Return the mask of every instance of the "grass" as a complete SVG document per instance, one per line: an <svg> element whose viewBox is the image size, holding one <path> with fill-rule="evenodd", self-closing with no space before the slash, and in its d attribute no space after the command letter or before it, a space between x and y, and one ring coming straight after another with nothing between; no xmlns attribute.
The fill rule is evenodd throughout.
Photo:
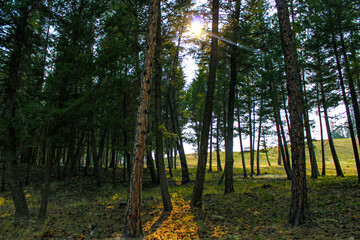
<svg viewBox="0 0 360 240"><path fill-rule="evenodd" d="M224 195L224 186L217 183L222 173L216 171L207 172L204 188L202 208L190 208L190 201L193 187L193 183L181 185L181 169L175 169L172 180L168 175L171 196L174 209L171 213L163 213L160 187L150 183L149 171L145 168L144 175L142 223L146 239L339 239L360 238L360 187L357 183L355 163L351 155L351 145L348 139L335 141L345 178L336 177L330 153L326 152L327 160L327 176L322 176L315 180L308 178L308 198L312 221L302 227L292 228L287 225L287 220L290 201L291 182L286 179L283 167L277 165L277 149L269 149L272 167L268 166L263 152L261 156L261 175L244 179L240 167L240 155L236 152L234 174L235 194ZM9 191L0 193L0 239L121 239L128 188L128 184L120 183L115 186L111 184L111 171L103 173L107 182L102 188L95 187L96 181L91 177L80 176L69 179L57 180L52 183L48 209L48 218L44 221L38 219L34 216L38 210L40 199L40 185L35 182L25 188L28 204L33 217L27 220L19 220L14 217L14 210ZM187 156L191 178L195 179L197 157L192 154ZM34 167L33 178L41 178L42 170ZM120 179L122 169L118 169L117 175ZM249 155L245 155L248 164ZM317 152L321 147L316 146ZM216 169L215 163L212 169Z"/></svg>

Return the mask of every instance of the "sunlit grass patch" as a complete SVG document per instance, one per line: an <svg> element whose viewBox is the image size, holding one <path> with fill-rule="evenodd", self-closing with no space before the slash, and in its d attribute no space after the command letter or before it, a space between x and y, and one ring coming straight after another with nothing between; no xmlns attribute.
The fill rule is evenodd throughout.
<svg viewBox="0 0 360 240"><path fill-rule="evenodd" d="M159 227L155 226L161 217L161 205L158 205L152 213L153 217L145 223L143 228L145 233L148 234L145 239L199 239L198 234L198 227L195 221L195 217L191 210L190 201L184 199L179 197L175 193L172 200L173 209L169 215L164 217L165 218Z"/></svg>

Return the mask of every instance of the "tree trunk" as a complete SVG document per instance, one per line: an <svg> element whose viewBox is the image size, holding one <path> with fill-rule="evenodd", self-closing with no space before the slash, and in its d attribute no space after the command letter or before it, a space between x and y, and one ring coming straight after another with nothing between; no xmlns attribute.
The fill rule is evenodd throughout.
<svg viewBox="0 0 360 240"><path fill-rule="evenodd" d="M249 96L249 103L248 107L249 115L249 124L248 122L249 128L249 137L250 155L250 177L253 177L254 171L254 157L253 146L253 142L252 138L253 138L252 119L252 113L251 100Z"/></svg>
<svg viewBox="0 0 360 240"><path fill-rule="evenodd" d="M333 159L337 174L337 176L344 176L339 162L335 148L332 137L329 120L328 116L327 105L325 97L325 92L323 84L323 80L321 74L321 69L319 70L320 78L319 76L320 83L321 99L324 111L324 114L326 127L328 138L329 144Z"/></svg>
<svg viewBox="0 0 360 240"><path fill-rule="evenodd" d="M273 94L272 95L272 105L275 122L277 135L278 139L279 157L280 158L278 162L280 166L281 164L281 160L280 156L282 157L283 161L284 168L287 175L287 179L290 180L292 179L292 172L289 166L288 161L289 161L286 157L284 148L283 144L283 140L281 134L281 129L282 123L280 117L280 112L278 106L278 98L276 94L274 79L272 79L270 86L270 90ZM271 66L267 66L267 68L269 67Z"/></svg>
<svg viewBox="0 0 360 240"><path fill-rule="evenodd" d="M317 105L319 117L320 134L321 140L321 147L322 165L322 174L320 175L324 176L326 175L326 171L325 154L324 142L323 133L323 126L321 117L321 113L320 104L321 106L319 95L319 87L317 83L316 88Z"/></svg>
<svg viewBox="0 0 360 240"><path fill-rule="evenodd" d="M236 62L237 58L236 50L237 46L230 46L230 80L228 98L228 114L227 118L228 122L227 127L227 131L225 145L225 167L224 171L225 177L225 194L234 192L233 166L234 165L233 150L234 117L235 99L235 93L237 78L237 66ZM240 12L240 7L241 3L240 0L236 0L235 11L233 22L233 30L232 41L237 42L238 27L238 23Z"/></svg>
<svg viewBox="0 0 360 240"><path fill-rule="evenodd" d="M19 68L23 57L23 48L26 44L26 38L25 33L29 12L28 6L25 4L20 10L20 15L16 22L13 38L13 47L7 67L8 75L6 81L6 90L4 110L4 118L5 122L4 133L5 139L4 150L8 174L8 178L13 201L15 208L15 215L18 217L29 217L30 215L21 180L18 168L17 150L18 148L17 144L18 140L17 126L15 126L16 111L17 106L19 105L18 100L17 92L20 86Z"/></svg>
<svg viewBox="0 0 360 240"><path fill-rule="evenodd" d="M310 158L311 170L311 178L312 178L316 179L319 175L319 172L316 159L311 133L311 129L309 120L308 109L306 93L305 82L304 83L303 87L304 95L304 105L303 112L305 129L308 148ZM305 77L302 78L305 79Z"/></svg>
<svg viewBox="0 0 360 240"><path fill-rule="evenodd" d="M359 143L360 146L360 114L357 97L353 80L347 56L347 53L342 30L340 24L340 30L341 50L344 59L347 79L348 79L348 83L350 91L352 105L355 118L357 134Z"/></svg>
<svg viewBox="0 0 360 240"><path fill-rule="evenodd" d="M210 129L210 144L209 142L210 146L209 145L210 149L209 162L209 170L207 171L212 172L212 154L213 156L212 152L213 152L212 146L213 142L212 143L213 133L213 125L211 122Z"/></svg>
<svg viewBox="0 0 360 240"><path fill-rule="evenodd" d="M264 91L262 91L262 93L260 101L260 105L259 120L258 134L257 151L257 171L256 175L260 175L260 147L261 133L262 127L263 109L263 97Z"/></svg>
<svg viewBox="0 0 360 240"><path fill-rule="evenodd" d="M293 175L291 195L291 205L289 217L289 221L291 225L296 226L304 224L309 218L309 211L307 199L306 169L305 164L304 130L303 129L303 110L301 80L297 65L297 59L292 30L290 24L288 8L286 0L276 0L276 5L278 12L281 40L285 63L285 69L287 80L287 88L289 99L290 125L291 123L290 134L292 163Z"/></svg>
<svg viewBox="0 0 360 240"><path fill-rule="evenodd" d="M269 160L267 147L266 145L266 141L265 137L266 139L266 134L263 134L263 138L264 138L263 142L264 150L266 154L266 158L269 166L271 166L271 164Z"/></svg>
<svg viewBox="0 0 360 240"><path fill-rule="evenodd" d="M6 164L4 154L4 150L2 150L2 156L1 154L2 164L2 180L1 191L4 192L5 190L5 181L6 177L5 179L6 169Z"/></svg>
<svg viewBox="0 0 360 240"><path fill-rule="evenodd" d="M243 170L244 178L247 178L247 173L245 160L243 147L242 138L242 132L240 118L240 113L239 108L237 113L238 125L239 138L240 144L240 149L241 153L242 161Z"/></svg>
<svg viewBox="0 0 360 240"><path fill-rule="evenodd" d="M130 180L128 197L126 211L124 221L123 237L128 238L137 238L143 236L141 221L142 177L143 171L145 148L146 147L145 143L148 123L148 115L150 104L150 88L152 80L153 64L154 55L156 43L156 35L158 15L159 10L158 7L158 0L150 1L148 33L147 42L147 48L145 56L145 69L141 84L140 97L139 95L140 104L138 108L138 112L136 124L137 124L133 154L133 163Z"/></svg>
<svg viewBox="0 0 360 240"><path fill-rule="evenodd" d="M220 131L219 132L220 126L219 114L217 118L216 135L216 149L217 165L217 170L220 172L222 172L221 160L220 155L220 145L219 140L220 142L220 135L219 137Z"/></svg>
<svg viewBox="0 0 360 240"><path fill-rule="evenodd" d="M169 89L168 99L170 111L171 119L173 127L174 130L177 135L176 143L179 154L180 161L182 173L182 184L185 184L190 182L190 178L186 157L184 150L181 131L180 130L178 119L178 115L175 98L175 93L174 86L170 85L170 91Z"/></svg>
<svg viewBox="0 0 360 240"><path fill-rule="evenodd" d="M157 173L156 175L156 171L153 158L152 155L152 153L150 141L145 141L149 144L146 145L146 156L147 166L150 171L151 179L153 184L157 184L160 183L160 178L159 180ZM158 160L156 156L155 155L156 159L156 164L158 168ZM159 172L159 167L158 170L157 168L158 172Z"/></svg>
<svg viewBox="0 0 360 240"><path fill-rule="evenodd" d="M55 159L55 155L56 149L55 142L56 141L52 140L51 145L50 152L48 156L47 163L47 171L45 175L45 180L42 188L41 197L40 209L39 210L38 217L41 219L46 219L47 215L48 195L49 197L50 184L52 169L53 162ZM50 136L54 136L54 134L50 134Z"/></svg>
<svg viewBox="0 0 360 240"><path fill-rule="evenodd" d="M340 63L339 56L337 49L336 39L335 38L334 33L332 33L332 40L335 57L336 59L337 69L339 77L342 94L344 103L346 109L346 113L348 122L349 129L352 143L354 156L356 164L358 176L358 183L360 183L360 163L357 145L352 122L350 111L346 94L345 86Z"/></svg>
<svg viewBox="0 0 360 240"><path fill-rule="evenodd" d="M164 160L163 147L163 138L162 133L163 129L162 108L162 94L161 90L162 74L162 66L161 62L162 48L161 17L161 10L159 12L157 22L156 45L154 61L154 67L155 97L155 112L156 140L155 157L158 164L158 172L163 203L164 211L172 211L172 205L166 176ZM158 9L160 10L160 0L158 3ZM169 170L171 167L169 161Z"/></svg>
<svg viewBox="0 0 360 240"><path fill-rule="evenodd" d="M201 134L198 162L195 184L192 195L191 202L192 206L201 206L201 201L205 177L207 156L208 142L210 125L212 121L212 111L214 95L216 74L217 63L218 47L218 40L213 35L211 42L211 48L209 70L207 89L205 100L204 116ZM219 5L219 0L213 0L212 7L212 33L216 36L218 33L218 27Z"/></svg>

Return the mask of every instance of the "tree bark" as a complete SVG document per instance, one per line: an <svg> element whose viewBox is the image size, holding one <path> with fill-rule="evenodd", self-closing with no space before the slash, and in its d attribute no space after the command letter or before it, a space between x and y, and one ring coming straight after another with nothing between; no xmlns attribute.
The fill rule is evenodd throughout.
<svg viewBox="0 0 360 240"><path fill-rule="evenodd" d="M17 130L14 122L15 122L17 107L19 103L17 92L20 87L20 80L19 71L23 56L23 47L27 41L25 34L29 12L29 7L25 4L19 9L19 18L15 20L15 28L13 37L13 47L7 67L8 71L8 75L6 81L6 91L4 111L5 127L4 126L5 143L4 148L9 184L15 209L15 215L21 218L30 216L28 207L19 173L18 166L17 151L18 147Z"/></svg>
<svg viewBox="0 0 360 240"><path fill-rule="evenodd" d="M306 171L305 162L304 130L303 127L303 102L302 95L301 80L297 65L297 59L295 46L292 31L290 24L288 8L286 0L276 0L276 6L278 11L278 15L282 47L285 63L285 69L287 80L287 88L289 99L290 127L290 135L293 170L293 176L291 194L291 205L289 217L289 221L291 225L296 226L304 224L309 218L309 209L307 199Z"/></svg>
<svg viewBox="0 0 360 240"><path fill-rule="evenodd" d="M314 149L313 144L311 133L311 128L309 120L308 108L307 101L305 85L305 82L303 87L304 95L304 106L303 111L305 129L308 148L310 158L311 170L311 178L312 178L316 179L319 175L319 172L317 163Z"/></svg>
<svg viewBox="0 0 360 240"><path fill-rule="evenodd" d="M41 219L46 219L47 215L48 195L49 197L50 184L52 168L53 162L55 158L56 147L55 144L54 140L52 140L51 145L50 152L48 156L47 163L47 171L45 175L45 180L42 188L41 197L41 201L38 216ZM53 132L50 136L54 136Z"/></svg>
<svg viewBox="0 0 360 240"><path fill-rule="evenodd" d="M325 153L324 145L323 130L323 126L321 117L321 113L320 104L321 106L319 95L319 87L317 83L316 85L316 90L317 104L319 119L320 133L321 143L321 147L322 165L322 171L321 175L324 176L326 175L326 170Z"/></svg>
<svg viewBox="0 0 360 240"><path fill-rule="evenodd" d="M257 161L256 159L257 167L257 172L256 174L257 176L260 175L260 148L261 132L262 128L263 110L263 97L264 91L262 91L262 93L260 103L259 121L258 133L257 150Z"/></svg>
<svg viewBox="0 0 360 240"><path fill-rule="evenodd" d="M155 116L156 136L156 140L155 157L158 164L158 172L160 184L161 192L163 203L164 211L172 211L172 205L169 191L167 181L164 162L163 151L163 138L162 133L163 129L162 108L162 94L161 90L162 74L161 55L162 51L161 20L161 11L159 11L157 22L156 45L154 62L155 68L154 74L155 88ZM158 3L158 9L160 9L160 0ZM169 168L171 167L169 163Z"/></svg>
<svg viewBox="0 0 360 240"><path fill-rule="evenodd" d="M158 7L158 0L150 1L148 33L147 42L147 48L145 58L145 70L142 79L139 99L140 103L138 108L137 121L134 149L133 152L133 163L130 180L128 197L126 211L124 221L123 237L128 238L135 238L143 236L141 221L142 178L144 161L145 147L146 147L145 143L148 123L148 115L150 104L150 88L152 80L153 64L154 55L156 43L156 33L159 8Z"/></svg>
<svg viewBox="0 0 360 240"><path fill-rule="evenodd" d="M209 72L207 86L207 91L205 99L204 118L202 127L200 144L198 162L195 184L192 195L191 202L192 206L201 206L201 202L206 169L207 154L209 133L210 125L212 121L212 111L214 95L216 74L217 63L218 53L218 39L213 36L211 40L211 50L210 57ZM212 34L217 35L218 33L219 4L219 0L213 0L212 5Z"/></svg>
<svg viewBox="0 0 360 240"><path fill-rule="evenodd" d="M234 118L235 98L235 94L237 75L237 66L236 62L237 58L236 50L237 46L230 46L230 80L228 98L228 114L227 118L228 122L227 127L227 131L225 145L225 167L224 171L225 177L225 194L235 192L234 186L233 171L234 160L233 155L233 148ZM232 41L237 42L238 27L238 23L240 12L240 8L241 2L240 0L236 0L235 10L233 22L233 32Z"/></svg>
<svg viewBox="0 0 360 240"><path fill-rule="evenodd" d="M222 172L222 168L220 154L220 135L219 137L220 131L219 131L220 129L220 125L219 114L217 118L216 135L216 150L217 166L217 170L220 172Z"/></svg>
<svg viewBox="0 0 360 240"><path fill-rule="evenodd" d="M349 63L348 60L346 48L345 44L342 30L340 24L340 31L341 51L344 59L345 65L346 74L350 91L351 100L354 114L355 118L356 127L359 145L360 145L360 114L358 102L357 98L358 98L357 94L356 93L354 83L350 69Z"/></svg>
<svg viewBox="0 0 360 240"><path fill-rule="evenodd" d="M211 123L210 126L210 137L209 142L210 140L209 146L210 144L209 148L210 147L209 164L209 170L207 171L212 172L212 159L213 153L212 155L213 150L212 146L213 144L212 140L213 136L213 123Z"/></svg>
<svg viewBox="0 0 360 240"><path fill-rule="evenodd" d="M242 132L240 118L240 113L239 108L237 112L238 128L239 138L240 144L240 148L242 160L243 172L244 178L247 178L247 173L245 160L243 147L242 138Z"/></svg>
<svg viewBox="0 0 360 240"><path fill-rule="evenodd" d="M340 63L339 56L337 49L336 39L335 38L334 33L332 33L332 40L334 52L336 60L338 74L344 103L346 110L346 112L351 139L352 143L353 151L357 169L358 177L358 183L360 183L360 163L357 145L356 142L355 133L354 135L353 125L351 117L350 111L346 94L345 86Z"/></svg>
<svg viewBox="0 0 360 240"><path fill-rule="evenodd" d="M327 108L326 98L325 97L325 93L323 79L321 75L321 69L319 69L319 74L320 74L319 78L320 82L321 100L323 106L324 112L325 123L328 137L328 140L334 163L336 170L337 176L344 176L338 158L333 141L329 120Z"/></svg>

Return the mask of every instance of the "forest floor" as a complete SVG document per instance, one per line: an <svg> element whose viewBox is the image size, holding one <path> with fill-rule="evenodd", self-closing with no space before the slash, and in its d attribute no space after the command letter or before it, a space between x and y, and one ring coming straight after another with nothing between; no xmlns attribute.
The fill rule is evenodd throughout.
<svg viewBox="0 0 360 240"><path fill-rule="evenodd" d="M217 183L221 175L219 172L207 172L205 182L202 208L190 208L190 200L193 186L193 182L185 185L180 185L181 175L180 169L175 170L173 178L169 178L169 188L172 198L174 211L165 214L162 210L162 202L159 186L151 184L149 173L145 168L144 175L142 221L145 239L344 239L351 240L360 239L360 186L357 182L357 176L347 176L342 178L333 176L322 176L315 180L308 178L308 197L311 219L308 224L300 227L292 228L287 224L290 200L291 182L287 180L283 174L283 167L279 166L268 167L262 166L262 175L244 179L241 170L235 168L235 194L223 195L224 186ZM48 208L48 219L40 220L35 216L39 208L42 171L33 169L33 183L25 188L26 196L32 216L29 220L19 220L14 217L14 209L9 191L0 193L0 239L121 239L128 188L127 183L121 183L122 169L117 169L118 182L115 186L111 182L111 169L103 172L103 176L106 181L101 188L96 187L95 178L80 176L56 181L55 175L52 183ZM195 169L191 168L191 178L195 179Z"/></svg>

